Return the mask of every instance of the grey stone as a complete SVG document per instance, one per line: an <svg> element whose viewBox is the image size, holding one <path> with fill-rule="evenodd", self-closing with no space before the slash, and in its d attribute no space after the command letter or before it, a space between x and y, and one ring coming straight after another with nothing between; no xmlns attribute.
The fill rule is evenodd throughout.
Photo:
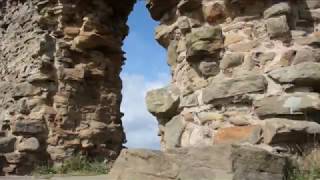
<svg viewBox="0 0 320 180"><path fill-rule="evenodd" d="M315 9L320 8L320 2L317 0L306 0L302 1L298 1L298 3L301 9Z"/></svg>
<svg viewBox="0 0 320 180"><path fill-rule="evenodd" d="M156 31L155 34L155 38L160 45L166 48L168 48L169 45L172 39L173 33L172 34L173 30L177 27L175 26L169 26L165 24L161 24L163 25L158 26L155 31Z"/></svg>
<svg viewBox="0 0 320 180"><path fill-rule="evenodd" d="M166 118L170 119L172 117L177 113L177 109L179 105L179 93L176 87L167 87L155 90L149 91L146 96L146 102L149 113L150 112L156 116L160 118Z"/></svg>
<svg viewBox="0 0 320 180"><path fill-rule="evenodd" d="M38 95L41 93L41 89L40 88L33 85L29 83L25 82L23 83L19 83L15 84L13 93L13 97L16 98L26 97Z"/></svg>
<svg viewBox="0 0 320 180"><path fill-rule="evenodd" d="M198 114L198 118L202 125L203 124L204 124L208 122L222 122L224 121L224 117L223 114L222 114L215 112L201 112L199 113Z"/></svg>
<svg viewBox="0 0 320 180"><path fill-rule="evenodd" d="M264 98L260 100L254 102L255 110L258 116L262 117L266 117L284 115L289 115L294 116L292 115L301 114L310 111L316 111L320 110L320 98L319 94L315 93L292 93L294 94L290 94L278 96L273 96Z"/></svg>
<svg viewBox="0 0 320 180"><path fill-rule="evenodd" d="M217 62L213 62L202 61L199 65L199 69L202 75L206 77L210 76L214 76L218 74L219 74L220 71L219 66Z"/></svg>
<svg viewBox="0 0 320 180"><path fill-rule="evenodd" d="M313 47L318 47L320 43L320 39L319 36L311 35L305 36L307 35L303 35L303 36L294 37L293 41L298 44L301 45L309 45Z"/></svg>
<svg viewBox="0 0 320 180"><path fill-rule="evenodd" d="M299 85L315 87L318 87L320 82L320 63L312 62L305 62L299 64L273 70L273 71L269 72L269 76L277 81L281 83L291 83Z"/></svg>
<svg viewBox="0 0 320 180"><path fill-rule="evenodd" d="M221 79L214 81L211 82L208 87L205 88L202 93L203 93L202 96L204 103L208 104L209 103L219 99L231 97L248 93L259 92L264 91L266 88L266 83L267 83L264 77L265 76L257 75L247 75L249 76L245 76L237 78L225 79L221 80Z"/></svg>
<svg viewBox="0 0 320 180"><path fill-rule="evenodd" d="M0 153L6 153L13 152L14 150L14 146L16 141L16 137L10 136L8 137L0 137Z"/></svg>
<svg viewBox="0 0 320 180"><path fill-rule="evenodd" d="M199 105L198 98L197 94L192 94L185 96L181 98L179 106L179 108L190 107L194 107Z"/></svg>
<svg viewBox="0 0 320 180"><path fill-rule="evenodd" d="M191 28L189 21L187 17L182 17L178 19L178 26L180 30L183 34L185 34L189 32L190 32Z"/></svg>
<svg viewBox="0 0 320 180"><path fill-rule="evenodd" d="M221 27L219 26L211 26L209 27L204 27L196 29L190 33L186 35L187 53L187 60L190 61L200 61L204 58L214 56L216 56L220 51L223 47L224 42L222 41L224 40Z"/></svg>
<svg viewBox="0 0 320 180"><path fill-rule="evenodd" d="M230 68L238 66L242 64L244 59L244 55L241 53L227 53L227 55L226 53L220 63L220 68L224 70Z"/></svg>
<svg viewBox="0 0 320 180"><path fill-rule="evenodd" d="M287 15L289 14L291 10L289 5L288 2L280 2L282 3L278 3L273 5L266 10L264 12L264 18L269 18L275 16L283 15Z"/></svg>
<svg viewBox="0 0 320 180"><path fill-rule="evenodd" d="M306 48L302 49L299 49L296 54L296 55L293 60L292 64L294 65L305 62L319 62L320 59L319 52L316 51L312 49Z"/></svg>
<svg viewBox="0 0 320 180"><path fill-rule="evenodd" d="M298 121L287 119L283 119L276 118L272 119L269 119L265 120L265 125L263 128L264 143L269 144L277 145L277 144L281 145L285 144L287 145L292 144L296 145L303 144L314 143L314 139L319 137L320 133L320 124L316 123L317 122L303 121Z"/></svg>
<svg viewBox="0 0 320 180"><path fill-rule="evenodd" d="M201 1L197 0L181 0L178 5L178 8L180 12L184 13L189 12L196 9L200 8L202 4L201 5Z"/></svg>
<svg viewBox="0 0 320 180"><path fill-rule="evenodd" d="M33 137L30 138L28 138L21 141L23 142L20 142L17 146L17 150L21 152L32 152L36 151L40 148L40 144L37 138Z"/></svg>
<svg viewBox="0 0 320 180"><path fill-rule="evenodd" d="M230 45L228 48L233 52L248 52L255 48L259 46L261 42L260 42L256 40L251 40L249 41L245 41Z"/></svg>
<svg viewBox="0 0 320 180"><path fill-rule="evenodd" d="M175 68L175 67L177 63L178 56L177 49L177 43L176 41L172 41L168 47L168 53L167 57L168 55L167 59L168 59L167 61L169 65L173 68Z"/></svg>
<svg viewBox="0 0 320 180"><path fill-rule="evenodd" d="M290 30L288 24L286 16L279 16L281 17L276 17L267 19L266 21L266 25L268 33L271 38L278 38L283 39L285 36L285 38L290 34Z"/></svg>
<svg viewBox="0 0 320 180"><path fill-rule="evenodd" d="M178 115L180 116L176 116L166 124L164 130L165 130L164 139L166 145L166 149L170 149L180 147L180 142L181 136L184 130L186 125L182 117L182 116Z"/></svg>
<svg viewBox="0 0 320 180"><path fill-rule="evenodd" d="M289 166L289 163L287 159L283 157L270 154L269 152L257 148L251 147L246 147L234 149L232 156L234 160L233 163L234 172L234 176L233 180L264 180L268 179L277 180L281 180L286 179Z"/></svg>
<svg viewBox="0 0 320 180"><path fill-rule="evenodd" d="M252 57L254 62L257 64L258 64L262 66L269 62L270 62L276 57L276 53L272 52L256 52Z"/></svg>
<svg viewBox="0 0 320 180"><path fill-rule="evenodd" d="M46 132L46 128L43 122L39 121L29 121L23 120L25 121L16 121L14 124L12 129L12 133L15 135L40 135Z"/></svg>
<svg viewBox="0 0 320 180"><path fill-rule="evenodd" d="M286 176L285 170L288 164L287 159L284 157L271 154L263 150L251 147L246 147L227 145L216 145L209 147L196 147L173 149L166 152L142 150L137 149L123 150L121 154L115 163L110 173L110 179L125 180L193 180L197 179L202 180L256 180L257 178L263 180L258 176L269 177L275 180L283 180Z"/></svg>
<svg viewBox="0 0 320 180"><path fill-rule="evenodd" d="M146 2L147 8L148 8L153 19L158 20L160 20L164 14L176 5L179 1L177 0L147 0Z"/></svg>

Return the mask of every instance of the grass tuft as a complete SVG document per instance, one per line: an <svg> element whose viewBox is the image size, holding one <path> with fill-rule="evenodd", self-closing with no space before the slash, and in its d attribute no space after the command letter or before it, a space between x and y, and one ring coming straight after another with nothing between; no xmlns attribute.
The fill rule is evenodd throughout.
<svg viewBox="0 0 320 180"><path fill-rule="evenodd" d="M89 160L84 156L80 155L76 155L65 161L64 162L61 166L57 167L52 166L45 164L46 165L41 165L35 168L33 175L41 176L45 175L46 176L51 175L51 176L56 174L63 175L83 176L84 175L96 175L107 174L108 168L107 170L107 165L105 161L100 159L90 160Z"/></svg>
<svg viewBox="0 0 320 180"><path fill-rule="evenodd" d="M297 167L293 168L291 172L290 174L289 172L289 180L316 180L320 179L320 148L318 147L314 149L309 153L307 154L302 156L298 161L298 163Z"/></svg>

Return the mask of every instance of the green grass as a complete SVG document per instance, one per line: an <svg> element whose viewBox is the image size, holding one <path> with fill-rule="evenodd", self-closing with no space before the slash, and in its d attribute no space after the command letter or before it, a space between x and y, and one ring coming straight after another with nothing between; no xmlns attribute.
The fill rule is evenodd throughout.
<svg viewBox="0 0 320 180"><path fill-rule="evenodd" d="M289 180L316 180L320 179L320 148L318 147L314 149L310 152L311 153L306 154L300 158L296 167L292 169L290 173L289 174Z"/></svg>
<svg viewBox="0 0 320 180"><path fill-rule="evenodd" d="M65 161L62 165L58 167L54 167L46 164L45 165L41 165L35 168L33 175L40 176L52 176L56 174L63 175L83 176L84 175L97 175L106 174L108 170L107 168L107 164L102 160L97 159L95 160L89 160L83 156L79 155L76 155Z"/></svg>
<svg viewBox="0 0 320 180"><path fill-rule="evenodd" d="M303 170L295 169L290 173L289 178L289 180L316 180L320 178L320 169Z"/></svg>

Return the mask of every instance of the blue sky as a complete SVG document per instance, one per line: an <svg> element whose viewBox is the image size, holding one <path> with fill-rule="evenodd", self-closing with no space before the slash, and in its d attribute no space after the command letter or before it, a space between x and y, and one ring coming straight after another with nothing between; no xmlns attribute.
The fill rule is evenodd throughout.
<svg viewBox="0 0 320 180"><path fill-rule="evenodd" d="M147 91L153 89L165 86L170 81L169 68L166 62L166 51L158 44L154 38L154 30L158 23L152 20L145 6L144 1L139 1L135 6L134 10L129 17L130 32L124 43L124 47L123 48L126 53L127 60L124 66L121 75L123 82L123 101L121 107L122 112L124 112L123 122L128 142L126 146L130 148L144 148L159 149L158 127L157 122L151 114L147 112L144 98Z"/></svg>

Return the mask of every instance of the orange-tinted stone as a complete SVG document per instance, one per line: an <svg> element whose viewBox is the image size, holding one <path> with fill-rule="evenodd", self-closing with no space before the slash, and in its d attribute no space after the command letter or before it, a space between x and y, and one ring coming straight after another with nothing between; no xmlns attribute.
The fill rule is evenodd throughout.
<svg viewBox="0 0 320 180"><path fill-rule="evenodd" d="M217 131L214 135L214 144L222 144L241 143L248 142L254 144L258 143L261 137L261 133L262 129L260 126L252 125L248 126L243 126L235 127L223 128Z"/></svg>

